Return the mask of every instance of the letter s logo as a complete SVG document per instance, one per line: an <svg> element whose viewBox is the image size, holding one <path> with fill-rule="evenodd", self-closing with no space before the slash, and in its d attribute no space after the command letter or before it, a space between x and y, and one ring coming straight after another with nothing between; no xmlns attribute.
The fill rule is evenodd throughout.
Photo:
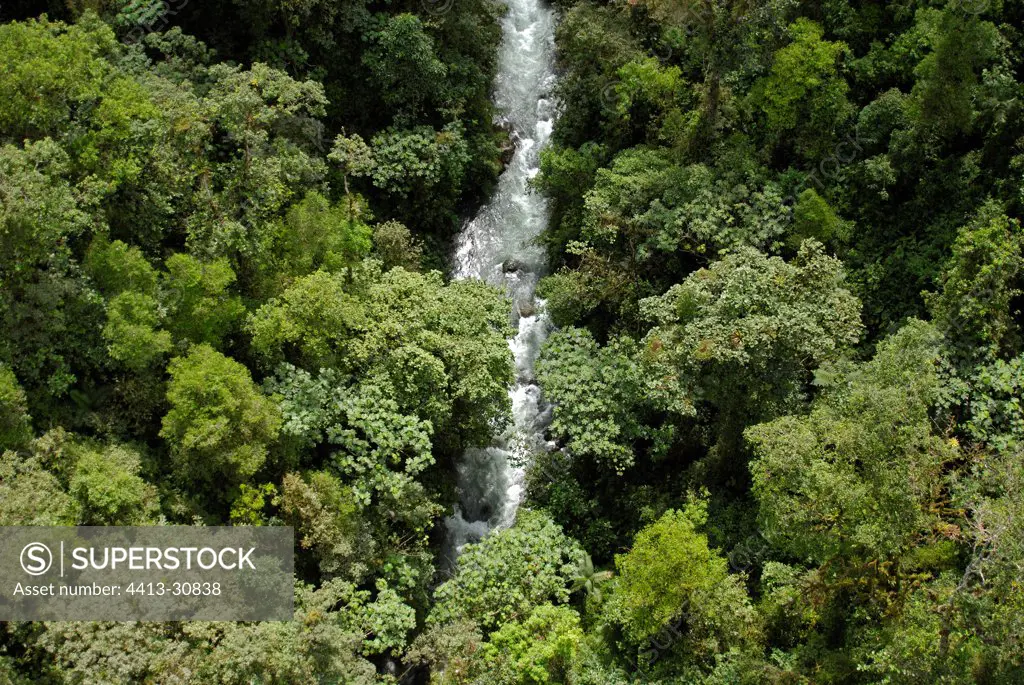
<svg viewBox="0 0 1024 685"><path fill-rule="evenodd" d="M32 542L25 546L22 551L20 557L21 565L24 571L30 575L35 576L41 575L49 570L52 564L52 554L50 550L46 545L36 542Z"/></svg>

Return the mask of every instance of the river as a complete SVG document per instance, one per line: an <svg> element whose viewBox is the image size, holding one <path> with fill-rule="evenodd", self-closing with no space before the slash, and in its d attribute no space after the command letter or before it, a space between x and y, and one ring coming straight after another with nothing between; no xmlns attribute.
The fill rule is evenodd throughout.
<svg viewBox="0 0 1024 685"><path fill-rule="evenodd" d="M458 279L477 278L504 288L512 301L511 321L519 331L509 342L515 361L518 379L510 391L514 420L512 426L488 446L467 449L458 466L459 499L452 516L446 520L447 536L445 555L450 565L466 542L475 542L491 531L511 525L524 494L524 471L536 451L553 448L543 437L551 418L551 408L544 403L534 377L534 363L550 328L543 301L534 297L535 285L546 268L545 251L533 241L547 227L548 211L544 197L528 189L528 181L539 172L539 152L549 140L556 112L552 91L555 81L554 10L542 0L505 0L509 10L502 20L502 35L493 99L516 145L515 153L500 177L493 197L463 229L457 239L453 276Z"/></svg>

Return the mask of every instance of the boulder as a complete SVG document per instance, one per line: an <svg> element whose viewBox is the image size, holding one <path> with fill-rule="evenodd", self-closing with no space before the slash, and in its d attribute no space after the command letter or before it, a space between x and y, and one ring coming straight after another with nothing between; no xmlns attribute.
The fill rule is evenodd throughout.
<svg viewBox="0 0 1024 685"><path fill-rule="evenodd" d="M505 273L518 273L529 272L527 265L523 262L514 258L506 259L502 264L502 271Z"/></svg>

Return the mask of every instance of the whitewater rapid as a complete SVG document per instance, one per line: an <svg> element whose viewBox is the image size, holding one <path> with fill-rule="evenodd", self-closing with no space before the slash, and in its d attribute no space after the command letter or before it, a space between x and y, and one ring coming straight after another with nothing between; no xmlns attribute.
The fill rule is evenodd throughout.
<svg viewBox="0 0 1024 685"><path fill-rule="evenodd" d="M493 197L459 233L454 262L455 279L477 278L504 288L513 302L511 320L519 333L508 341L515 360L517 379L510 391L514 424L488 446L467 449L458 467L459 500L452 516L446 519L447 537L445 556L452 563L465 543L477 541L490 531L511 525L524 494L524 472L536 452L554 448L543 436L551 418L551 408L544 403L534 377L534 363L550 328L543 301L534 296L535 285L546 267L544 250L534 240L547 226L548 210L544 197L528 188L528 182L539 172L539 153L548 141L556 113L552 91L555 81L554 11L541 0L505 0L509 10L503 19L494 100L515 145L515 153L500 177Z"/></svg>

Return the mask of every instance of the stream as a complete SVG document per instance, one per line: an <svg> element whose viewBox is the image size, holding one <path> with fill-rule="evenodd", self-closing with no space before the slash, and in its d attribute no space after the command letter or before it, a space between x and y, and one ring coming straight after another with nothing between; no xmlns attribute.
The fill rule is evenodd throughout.
<svg viewBox="0 0 1024 685"><path fill-rule="evenodd" d="M477 278L505 289L512 301L511 321L519 331L509 342L515 361L517 379L510 391L514 423L488 446L467 449L458 466L458 500L453 515L446 519L447 536L445 557L451 565L465 544L477 541L491 531L511 526L524 493L524 469L539 450L553 449L543 435L551 420L551 408L543 402L534 375L534 363L550 328L543 301L534 297L535 286L547 266L544 250L533 241L547 227L548 211L544 197L528 189L528 181L539 172L539 152L548 141L557 111L552 92L555 81L554 10L542 0L505 0L509 10L502 20L502 36L493 98L516 147L513 156L500 177L494 195L463 228L457 239L453 276L457 279Z"/></svg>

